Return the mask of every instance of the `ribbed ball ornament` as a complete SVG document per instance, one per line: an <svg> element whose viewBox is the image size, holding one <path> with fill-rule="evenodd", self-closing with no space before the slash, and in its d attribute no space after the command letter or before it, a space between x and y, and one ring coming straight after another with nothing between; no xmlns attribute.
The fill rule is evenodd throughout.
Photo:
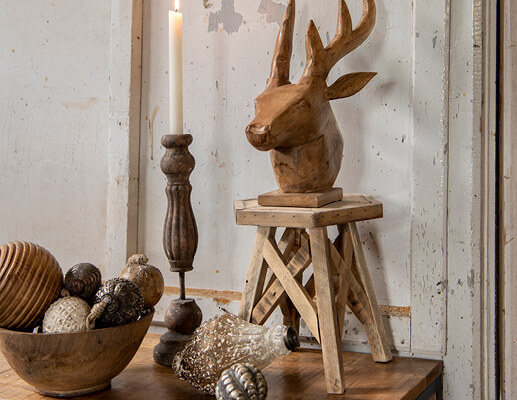
<svg viewBox="0 0 517 400"><path fill-rule="evenodd" d="M216 387L216 400L262 400L266 399L268 390L266 379L260 370L253 365L248 363L238 363L223 371Z"/></svg>
<svg viewBox="0 0 517 400"><path fill-rule="evenodd" d="M99 325L112 326L123 324L137 320L142 314L144 307L144 301L141 293L139 287L127 279L123 278L114 278L107 281L100 287L95 296L94 305L103 301L106 305L105 309L99 319Z"/></svg>
<svg viewBox="0 0 517 400"><path fill-rule="evenodd" d="M46 310L58 297L63 284L63 273L58 263L52 254L44 248L36 244L16 241L0 246L0 327L11 329L24 329L33 327L42 319Z"/></svg>
<svg viewBox="0 0 517 400"><path fill-rule="evenodd" d="M101 285L101 272L95 265L88 263L79 263L70 268L66 273L64 286L70 292L71 296L79 297L88 302L90 302Z"/></svg>

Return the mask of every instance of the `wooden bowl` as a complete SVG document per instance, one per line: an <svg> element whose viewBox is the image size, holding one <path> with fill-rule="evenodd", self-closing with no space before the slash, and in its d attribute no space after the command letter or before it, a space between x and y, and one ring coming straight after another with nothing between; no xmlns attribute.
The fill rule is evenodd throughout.
<svg viewBox="0 0 517 400"><path fill-rule="evenodd" d="M37 392L44 395L59 397L77 396L101 390L110 386L111 380L127 366L138 349L145 335L152 320L154 311L134 322L114 327L93 330L85 332L59 334L29 333L0 329L0 348L10 366L22 379L34 387Z"/></svg>

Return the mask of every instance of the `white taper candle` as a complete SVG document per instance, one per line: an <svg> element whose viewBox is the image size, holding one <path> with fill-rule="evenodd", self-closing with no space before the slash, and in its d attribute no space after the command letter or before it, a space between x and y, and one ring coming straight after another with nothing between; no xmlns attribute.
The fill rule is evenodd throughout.
<svg viewBox="0 0 517 400"><path fill-rule="evenodd" d="M175 11L169 10L169 94L170 116L170 134L183 134L183 97L182 74L182 14L178 12L179 6L179 0L175 0Z"/></svg>

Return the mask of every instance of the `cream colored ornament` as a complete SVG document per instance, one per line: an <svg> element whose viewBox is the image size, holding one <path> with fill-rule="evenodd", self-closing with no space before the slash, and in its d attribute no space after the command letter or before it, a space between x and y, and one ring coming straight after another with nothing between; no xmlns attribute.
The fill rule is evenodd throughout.
<svg viewBox="0 0 517 400"><path fill-rule="evenodd" d="M142 254L135 254L128 259L126 267L121 273L120 277L130 280L139 287L144 299L144 308L151 308L159 301L163 294L164 290L164 280L161 271L157 268L151 265L147 264L149 260L148 257Z"/></svg>
<svg viewBox="0 0 517 400"><path fill-rule="evenodd" d="M60 298L50 305L44 316L42 324L42 329L44 333L64 333L83 332L95 328L95 321L102 313L105 307L105 303L100 303L92 308L81 298L70 296Z"/></svg>

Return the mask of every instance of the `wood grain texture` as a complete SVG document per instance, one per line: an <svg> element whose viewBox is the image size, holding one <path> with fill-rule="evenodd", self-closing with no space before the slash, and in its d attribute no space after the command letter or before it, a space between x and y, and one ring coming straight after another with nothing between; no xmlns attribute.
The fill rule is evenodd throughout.
<svg viewBox="0 0 517 400"><path fill-rule="evenodd" d="M270 151L272 165L280 191L286 193L306 193L324 191L332 187L340 170L344 144L338 125L330 104L329 100L347 97L359 92L373 77L376 73L355 73L342 76L328 88L326 82L327 76L332 68L340 59L363 43L375 26L376 12L374 0L365 0L361 20L353 30L350 14L344 0L339 0L338 22L335 36L325 48L322 43L314 22L310 21L306 36L307 63L298 84L289 83L289 69L295 13L295 1L289 0L277 39L272 62L271 72L265 91L256 98L256 115L246 128L246 138L256 149L263 151Z"/></svg>
<svg viewBox="0 0 517 400"><path fill-rule="evenodd" d="M321 228L314 228L309 231L311 251L313 262L315 288L317 299L317 304L320 333L320 342L322 349L325 372L327 392L331 394L340 394L344 392L345 388L345 384L344 371L341 359L341 345L332 277L329 243L326 226Z"/></svg>
<svg viewBox="0 0 517 400"><path fill-rule="evenodd" d="M258 198L258 204L264 206L304 207L315 208L341 200L343 195L343 191L342 188L333 188L323 191L312 193L284 193L278 190L259 195Z"/></svg>
<svg viewBox="0 0 517 400"><path fill-rule="evenodd" d="M368 329L375 330L369 335L370 345L372 349L372 355L377 362L388 362L392 358L390 349L378 305L370 275L362 247L357 229L356 224L353 222L346 225L351 237L354 250L354 262L352 265L352 271L362 289L367 299L367 303L361 302L365 305L370 308L370 312L373 319L372 323L366 324Z"/></svg>
<svg viewBox="0 0 517 400"><path fill-rule="evenodd" d="M293 277L286 267L281 257L281 254L272 239L268 239L264 246L264 257L271 268L282 285L286 292L297 308L300 314L316 339L319 341L318 314L317 308L312 299L300 282Z"/></svg>
<svg viewBox="0 0 517 400"><path fill-rule="evenodd" d="M352 278L351 273L351 268L353 257L353 248L351 238L348 231L343 231L339 237L340 239L338 244L340 248L339 253L342 255L336 266L335 262L335 258L331 256L331 260L334 264L332 267L336 269L338 273L338 292L336 296L337 315L339 327L339 337L343 338L343 327L349 288L349 282ZM331 251L335 244L329 244Z"/></svg>
<svg viewBox="0 0 517 400"><path fill-rule="evenodd" d="M253 308L260 298L261 297L265 281L267 269L267 265L264 260L263 250L266 240L275 233L275 228L258 226L257 233L254 246L251 257L245 285L242 295L241 305L239 311L239 317L249 322L251 317Z"/></svg>
<svg viewBox="0 0 517 400"><path fill-rule="evenodd" d="M57 261L49 251L39 245L28 242L17 242L8 243L0 246L0 327L11 329L21 329L32 328L43 316L49 305L58 298L63 284L63 273Z"/></svg>
<svg viewBox="0 0 517 400"><path fill-rule="evenodd" d="M258 324L263 324L271 314L279 303L287 296L281 282L275 278L264 293L253 310L251 322ZM292 259L291 259L286 267L287 271L296 279L302 276L303 271L310 265L311 260L307 238L304 243L300 249Z"/></svg>
<svg viewBox="0 0 517 400"><path fill-rule="evenodd" d="M308 228L332 225L338 225L350 222L381 218L383 215L383 204L374 198L374 197L362 194L345 194L341 201L336 202L317 208L285 207L276 207L260 206L256 199L235 201L234 205L237 225L244 225L269 226L283 227Z"/></svg>
<svg viewBox="0 0 517 400"><path fill-rule="evenodd" d="M197 227L191 204L191 193L192 187L189 181L189 177L195 166L195 160L188 150L188 146L192 143L192 135L163 135L161 142L166 151L160 162L161 171L168 177L166 191L168 202L163 231L163 246L170 265L170 270L174 272L186 272L192 270L192 264L197 249L198 239Z"/></svg>
<svg viewBox="0 0 517 400"><path fill-rule="evenodd" d="M369 354L342 352L343 367L347 378L347 391L342 395L332 395L331 399L342 400L414 400L436 378L442 373L442 361L395 357L390 364L375 364ZM198 391L187 383L178 379L168 367L154 364L152 358L152 349L159 339L158 335L148 334L128 367L119 375L112 380L111 389L89 395L87 399L124 400L140 400L149 398L149 388L152 387L152 399L157 400L210 400L214 398ZM330 397L326 394L321 352L317 351L299 350L289 355L279 358L263 371L269 386L268 398L278 400L326 400ZM4 358L0 355L0 398L8 400L45 400L49 398L35 393L29 385L20 379L8 365Z"/></svg>

